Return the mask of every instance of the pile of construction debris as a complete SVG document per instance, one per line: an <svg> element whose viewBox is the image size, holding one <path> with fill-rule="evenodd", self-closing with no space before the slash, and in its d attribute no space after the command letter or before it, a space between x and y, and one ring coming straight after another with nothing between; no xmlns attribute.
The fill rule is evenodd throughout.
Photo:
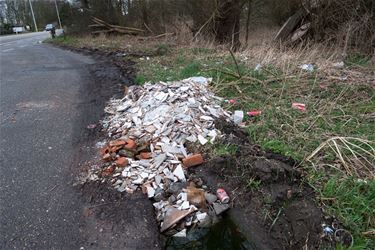
<svg viewBox="0 0 375 250"><path fill-rule="evenodd" d="M187 176L187 169L201 164L205 161L202 155L189 152L185 145L196 143L203 145L214 142L222 133L214 127L214 119L224 119L228 121L239 120L238 115L230 113L221 108L220 103L225 101L211 93L208 87L211 80L203 77L194 77L180 81L154 84L146 84L142 87L138 86L132 86L127 90L124 98L111 100L105 110L108 115L101 123L111 140L101 148L104 165L89 176L89 180L109 180L117 191L132 193L137 190L141 190L155 201L154 205L161 232L183 237L186 233L186 227L195 226L208 226L223 212L229 208L229 198L221 188L219 195L208 192L201 179Z"/></svg>

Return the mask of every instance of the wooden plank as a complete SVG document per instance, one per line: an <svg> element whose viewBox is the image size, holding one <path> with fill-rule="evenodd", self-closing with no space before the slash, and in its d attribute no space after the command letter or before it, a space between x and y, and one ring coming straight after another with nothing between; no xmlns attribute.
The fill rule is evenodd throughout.
<svg viewBox="0 0 375 250"><path fill-rule="evenodd" d="M305 10L303 9L301 9L298 11L287 20L278 32L275 37L274 40L284 40L294 31L297 26L301 21L307 14Z"/></svg>

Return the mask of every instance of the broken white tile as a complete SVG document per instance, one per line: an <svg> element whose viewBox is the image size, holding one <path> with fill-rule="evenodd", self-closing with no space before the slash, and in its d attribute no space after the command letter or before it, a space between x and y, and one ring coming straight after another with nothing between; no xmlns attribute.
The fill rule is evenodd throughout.
<svg viewBox="0 0 375 250"><path fill-rule="evenodd" d="M198 134L198 139L201 145L204 145L209 141L207 140L200 134L199 136Z"/></svg>
<svg viewBox="0 0 375 250"><path fill-rule="evenodd" d="M181 206L180 204L179 210L185 210L190 208L190 206L189 201L185 201L183 202L182 202Z"/></svg>
<svg viewBox="0 0 375 250"><path fill-rule="evenodd" d="M181 199L183 201L187 201L187 193L183 193L185 192L181 193L177 196L177 199Z"/></svg>
<svg viewBox="0 0 375 250"><path fill-rule="evenodd" d="M195 143L197 141L197 137L195 135L191 135L187 137L186 136L186 140L191 141L189 142Z"/></svg>
<svg viewBox="0 0 375 250"><path fill-rule="evenodd" d="M181 165L178 165L173 172L173 173L178 179L182 181L186 181L185 175L184 174L183 169Z"/></svg>
<svg viewBox="0 0 375 250"><path fill-rule="evenodd" d="M184 229L179 232L173 235L173 237L186 237L186 229Z"/></svg>
<svg viewBox="0 0 375 250"><path fill-rule="evenodd" d="M199 221L204 221L206 218L208 216L206 212L202 213L197 214L199 213L197 212L196 216Z"/></svg>
<svg viewBox="0 0 375 250"><path fill-rule="evenodd" d="M149 186L147 186L147 192L148 198L150 198L154 197L155 193L155 189Z"/></svg>

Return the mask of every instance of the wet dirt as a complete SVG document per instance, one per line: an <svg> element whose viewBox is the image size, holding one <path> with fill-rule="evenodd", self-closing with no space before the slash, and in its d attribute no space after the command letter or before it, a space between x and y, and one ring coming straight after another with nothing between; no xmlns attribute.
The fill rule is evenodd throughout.
<svg viewBox="0 0 375 250"><path fill-rule="evenodd" d="M323 218L323 214L319 206L314 200L314 192L302 181L303 173L298 170L292 160L262 150L249 142L245 133L227 122L217 121L216 126L227 133L222 142L236 145L238 149L234 155L227 155L223 157L214 157L198 168L191 168L191 173L201 177L213 191L220 187L225 188L230 195L233 208L229 211L229 215L241 232L245 234L248 239L256 245L256 249L301 249L305 247L309 249L318 249L321 245L321 237Z"/></svg>
<svg viewBox="0 0 375 250"><path fill-rule="evenodd" d="M84 185L79 185L75 187L81 197L83 206L80 222L80 235L83 249L161 249L161 239L154 215L152 203L141 193L130 195L120 193L112 188L107 183L91 182ZM113 97L119 97L123 95L124 88L133 84L134 62L121 60L114 56L98 51L75 49L70 50L87 55L94 59L94 63L87 66L87 79L82 79L84 83L79 92L81 102L77 103L77 109L80 114L75 122L74 146L76 150L71 168L72 176L78 176L100 161L98 151L95 145L98 141L102 141L107 137L101 129L99 122L104 116L104 108L108 100Z"/></svg>

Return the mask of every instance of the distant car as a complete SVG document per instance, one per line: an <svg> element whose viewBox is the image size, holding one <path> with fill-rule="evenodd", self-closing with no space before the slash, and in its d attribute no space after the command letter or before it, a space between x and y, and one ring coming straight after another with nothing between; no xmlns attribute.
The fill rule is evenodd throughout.
<svg viewBox="0 0 375 250"><path fill-rule="evenodd" d="M52 24L47 24L45 28L45 31L51 31L54 27L54 25Z"/></svg>

